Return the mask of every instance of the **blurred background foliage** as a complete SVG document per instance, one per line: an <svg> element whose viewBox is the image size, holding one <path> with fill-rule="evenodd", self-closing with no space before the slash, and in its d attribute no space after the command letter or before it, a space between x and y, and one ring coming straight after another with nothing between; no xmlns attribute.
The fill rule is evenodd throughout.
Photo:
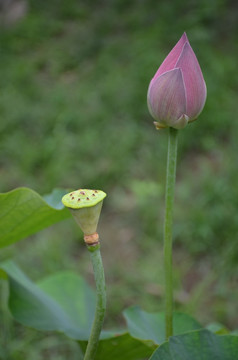
<svg viewBox="0 0 238 360"><path fill-rule="evenodd" d="M205 108L199 119L180 132L174 232L175 295L176 308L191 313L204 324L213 321L221 322L231 329L238 328L238 240L238 189L237 184L238 88L237 64L238 56L238 3L230 0L192 1L121 0L101 1L52 0L45 2L34 0L0 0L0 191L4 192L20 186L28 186L42 194L49 193L54 187L75 188L100 188L108 193L100 225L103 255L107 273L109 305L106 326L124 325L120 313L125 307L135 303L152 312L163 309L162 245L165 177L167 145L167 130L156 132L147 109L146 95L149 82L164 58L185 31L198 58L207 84L208 96ZM93 284L92 271L80 232L70 219L2 251L1 258L12 255L35 280L63 268L78 270ZM22 328L9 320L5 320L6 333L19 341L10 348L2 343L2 359L62 359L75 353L75 344L51 335L45 339L44 335ZM3 319L8 318L3 307Z"/></svg>

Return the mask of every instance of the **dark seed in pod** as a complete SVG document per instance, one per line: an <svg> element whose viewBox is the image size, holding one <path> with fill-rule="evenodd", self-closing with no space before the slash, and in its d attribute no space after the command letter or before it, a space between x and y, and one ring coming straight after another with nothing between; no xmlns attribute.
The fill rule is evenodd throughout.
<svg viewBox="0 0 238 360"><path fill-rule="evenodd" d="M77 201L78 201L79 203L80 199L79 197Z"/></svg>
<svg viewBox="0 0 238 360"><path fill-rule="evenodd" d="M90 200L88 197L85 199Z"/></svg>
<svg viewBox="0 0 238 360"><path fill-rule="evenodd" d="M94 193L91 195L95 197L96 196Z"/></svg>
<svg viewBox="0 0 238 360"><path fill-rule="evenodd" d="M85 192L84 191L80 191L80 194L85 195Z"/></svg>
<svg viewBox="0 0 238 360"><path fill-rule="evenodd" d="M74 198L75 197L72 197L72 201Z"/></svg>
<svg viewBox="0 0 238 360"><path fill-rule="evenodd" d="M93 191L96 193L98 193L98 191L96 190Z"/></svg>

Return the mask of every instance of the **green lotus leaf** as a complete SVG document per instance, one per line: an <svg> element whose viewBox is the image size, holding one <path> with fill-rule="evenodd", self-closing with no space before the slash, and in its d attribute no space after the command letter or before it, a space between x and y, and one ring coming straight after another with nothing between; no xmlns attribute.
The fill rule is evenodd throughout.
<svg viewBox="0 0 238 360"><path fill-rule="evenodd" d="M57 189L53 191L53 193L48 195L44 198L34 191L28 188L18 188L9 192L0 194L0 231L1 235L0 242L0 247L8 246L41 230L66 218L70 217L70 213L64 207L61 201L62 196L67 192L65 190Z"/></svg>
<svg viewBox="0 0 238 360"><path fill-rule="evenodd" d="M163 343L166 339L165 332L165 317L164 313L160 312L154 313L149 313L144 311L138 307L134 306L127 309L123 313L126 320L129 332L132 336L138 339L146 341L151 340L155 344L159 344ZM175 311L173 319L174 330L174 334L181 334L192 330L201 329L202 327L200 323L190 316L186 314Z"/></svg>
<svg viewBox="0 0 238 360"><path fill-rule="evenodd" d="M153 354L149 360L234 360L238 359L238 337L233 335L217 335L207 330L203 329L203 330L194 331L182 335L170 337L169 341L161 345Z"/></svg>

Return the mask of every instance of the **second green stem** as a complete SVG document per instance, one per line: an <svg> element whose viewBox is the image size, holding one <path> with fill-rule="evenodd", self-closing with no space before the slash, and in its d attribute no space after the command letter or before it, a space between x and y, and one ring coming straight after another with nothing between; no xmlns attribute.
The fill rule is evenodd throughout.
<svg viewBox="0 0 238 360"><path fill-rule="evenodd" d="M100 246L99 244L95 246L88 246L88 249L90 252L93 268L96 285L97 293L97 300L96 307L95 316L85 355L83 360L93 360L95 357L98 345L100 335L103 325L106 307L106 290L105 283L104 270L100 250Z"/></svg>
<svg viewBox="0 0 238 360"><path fill-rule="evenodd" d="M178 130L173 128L169 128L169 139L168 148L167 167L166 184L165 207L164 232L164 260L165 282L165 312L166 334L167 339L173 335L173 281L172 258L172 235L173 215L174 193L176 174L177 150L177 146Z"/></svg>

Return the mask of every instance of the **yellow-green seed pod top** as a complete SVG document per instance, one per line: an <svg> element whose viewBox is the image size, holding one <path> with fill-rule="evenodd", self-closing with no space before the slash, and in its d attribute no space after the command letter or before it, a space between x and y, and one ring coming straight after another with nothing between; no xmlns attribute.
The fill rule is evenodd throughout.
<svg viewBox="0 0 238 360"><path fill-rule="evenodd" d="M62 198L62 202L65 206L69 208L76 221L81 228L85 235L91 235L95 233L97 229L97 226L103 201L107 194L100 190L80 189L71 192L67 194Z"/></svg>
<svg viewBox="0 0 238 360"><path fill-rule="evenodd" d="M106 197L106 193L100 190L82 189L78 189L80 190L73 191L65 195L62 199L62 203L67 207L73 209L78 209L86 207L90 207L94 206L100 202Z"/></svg>

